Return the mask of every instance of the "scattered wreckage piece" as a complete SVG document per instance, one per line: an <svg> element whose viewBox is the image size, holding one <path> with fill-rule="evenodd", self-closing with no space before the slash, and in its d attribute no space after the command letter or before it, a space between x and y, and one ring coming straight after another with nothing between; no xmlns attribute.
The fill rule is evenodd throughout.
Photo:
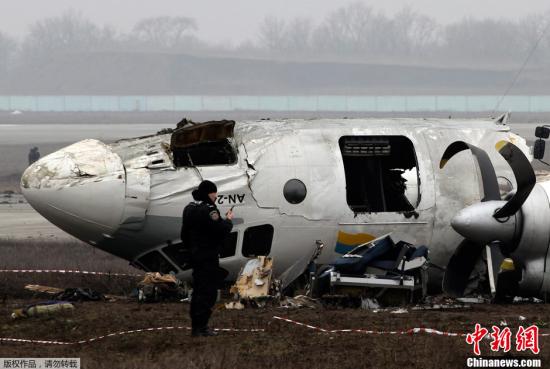
<svg viewBox="0 0 550 369"><path fill-rule="evenodd" d="M304 307L307 308L316 309L322 307L322 304L316 299L303 295L299 295L292 297L285 297L280 303L280 307L285 308L300 308Z"/></svg>
<svg viewBox="0 0 550 369"><path fill-rule="evenodd" d="M102 294L87 288L70 288L64 289L55 287L39 285L29 285L24 286L26 290L55 296L56 300L73 301L93 301L104 300L111 302L128 299L124 296L122 296L107 294Z"/></svg>
<svg viewBox="0 0 550 369"><path fill-rule="evenodd" d="M279 299L278 287L280 283L272 278L273 272L273 258L265 256L259 256L254 259L249 260L242 269L235 283L230 289L230 293L232 293L237 303L231 304L226 304L226 308L233 309L239 309L243 306L265 307L268 303Z"/></svg>
<svg viewBox="0 0 550 369"><path fill-rule="evenodd" d="M137 292L137 298L139 302L149 302L172 301L180 301L186 297L187 293L180 280L179 280L172 274L162 274L158 272L153 273L146 273L142 281L138 283Z"/></svg>
<svg viewBox="0 0 550 369"><path fill-rule="evenodd" d="M230 301L232 302L225 303L224 306L226 310L242 310L246 307L239 301Z"/></svg>
<svg viewBox="0 0 550 369"><path fill-rule="evenodd" d="M29 317L47 315L57 313L63 311L70 310L74 310L74 305L68 302L64 301L47 301L35 304L29 305L23 308L16 309L12 312L11 317L13 319L27 318Z"/></svg>
<svg viewBox="0 0 550 369"><path fill-rule="evenodd" d="M230 292L236 294L239 299L247 299L267 297L270 296L270 293L272 277L273 259L265 256L258 256L258 257L247 262L241 271L235 284L231 287Z"/></svg>
<svg viewBox="0 0 550 369"><path fill-rule="evenodd" d="M416 292L420 290L422 299L427 295L427 287L428 249L424 246L415 247L411 244L401 241L395 243L388 234L366 243L358 246L346 254L335 260L331 267L320 274L316 281L317 285L315 289L318 296L326 297L333 303L347 296L364 297L373 295L378 299L390 289L401 291L409 294L409 301L413 302Z"/></svg>

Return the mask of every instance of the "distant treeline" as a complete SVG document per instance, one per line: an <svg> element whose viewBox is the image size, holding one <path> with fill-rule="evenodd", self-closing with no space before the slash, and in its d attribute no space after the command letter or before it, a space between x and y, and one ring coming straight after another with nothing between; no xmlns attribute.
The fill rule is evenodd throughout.
<svg viewBox="0 0 550 369"><path fill-rule="evenodd" d="M522 93L549 93L550 47L550 32L543 33L550 19L550 11L545 14L534 14L517 21L467 18L445 26L427 16L406 8L390 17L361 3L353 3L335 10L320 21L304 18L286 20L268 16L261 22L254 38L236 45L208 43L202 40L196 21L187 17L167 16L142 19L129 33L120 33L110 26L98 26L80 14L72 12L39 21L31 26L24 39L16 40L0 31L0 94L189 94L344 93L436 93L447 92L494 93L505 87L527 56L537 47L517 85Z"/></svg>

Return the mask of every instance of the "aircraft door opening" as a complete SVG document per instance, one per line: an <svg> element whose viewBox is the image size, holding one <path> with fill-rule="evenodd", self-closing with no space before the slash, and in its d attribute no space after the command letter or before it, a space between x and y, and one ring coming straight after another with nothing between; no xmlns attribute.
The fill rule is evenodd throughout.
<svg viewBox="0 0 550 369"><path fill-rule="evenodd" d="M346 197L348 205L355 213L378 212L397 212L412 211L417 207L420 198L419 191L418 166L413 144L407 137L401 136L344 136L339 139L339 144L343 159L346 182Z"/></svg>

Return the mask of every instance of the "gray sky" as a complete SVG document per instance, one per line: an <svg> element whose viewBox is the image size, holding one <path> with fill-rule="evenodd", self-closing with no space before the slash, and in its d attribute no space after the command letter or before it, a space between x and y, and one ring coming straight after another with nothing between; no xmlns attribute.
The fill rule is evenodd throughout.
<svg viewBox="0 0 550 369"><path fill-rule="evenodd" d="M267 15L289 18L298 16L311 18L315 21L320 21L329 12L353 0L197 0L193 1L185 0L0 0L0 30L15 36L23 36L29 24L44 17L55 16L69 10L74 10L99 24L110 24L120 31L128 31L138 19L149 16L164 15L180 15L194 17L198 21L200 38L216 42L237 42L248 39L256 39L255 34L259 22ZM425 0L359 0L387 14L392 14L407 5L419 12L434 17L442 23L446 23L458 20L465 16L505 18L513 19L532 13L539 13L550 9L550 2L546 0Z"/></svg>

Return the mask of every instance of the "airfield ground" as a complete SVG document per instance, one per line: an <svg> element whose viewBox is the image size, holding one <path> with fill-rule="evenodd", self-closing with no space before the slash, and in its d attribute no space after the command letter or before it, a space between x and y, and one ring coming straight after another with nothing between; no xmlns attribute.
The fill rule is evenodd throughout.
<svg viewBox="0 0 550 369"><path fill-rule="evenodd" d="M505 323L515 332L519 325L538 324L543 332L550 332L550 310L546 304L506 305L472 304L469 308L417 311L408 306L406 313L396 314L388 311L376 312L371 310L324 308L303 308L290 310L278 307L259 309L231 310L217 309L212 320L212 327L243 329L264 329L264 332L224 332L217 338L190 338L188 330L169 330L137 333L112 337L84 344L65 346L23 343L0 343L0 357L80 357L84 368L369 368L463 368L472 350L462 337L448 337L422 334L412 335L369 335L362 333L325 333L277 320L272 316L281 316L326 329L363 329L383 331L423 327L459 333L471 333L476 322L488 327ZM58 287L89 287L105 293L127 296L138 279L125 277L0 273L0 337L5 337L72 342L121 331L168 326L189 326L188 304L182 302L141 304L131 298L114 302L75 302L75 310L44 317L12 320L9 315L15 309L48 297L24 290L26 284L39 284ZM117 272L137 272L118 259L75 241L55 240L37 242L33 240L1 240L0 245L1 269L40 267L49 269L68 268ZM550 362L550 337L540 337L541 353L537 356L544 364ZM482 353L490 356L489 344L486 340L482 345ZM536 357L531 354L519 353L523 356ZM518 356L513 348L509 354Z"/></svg>

